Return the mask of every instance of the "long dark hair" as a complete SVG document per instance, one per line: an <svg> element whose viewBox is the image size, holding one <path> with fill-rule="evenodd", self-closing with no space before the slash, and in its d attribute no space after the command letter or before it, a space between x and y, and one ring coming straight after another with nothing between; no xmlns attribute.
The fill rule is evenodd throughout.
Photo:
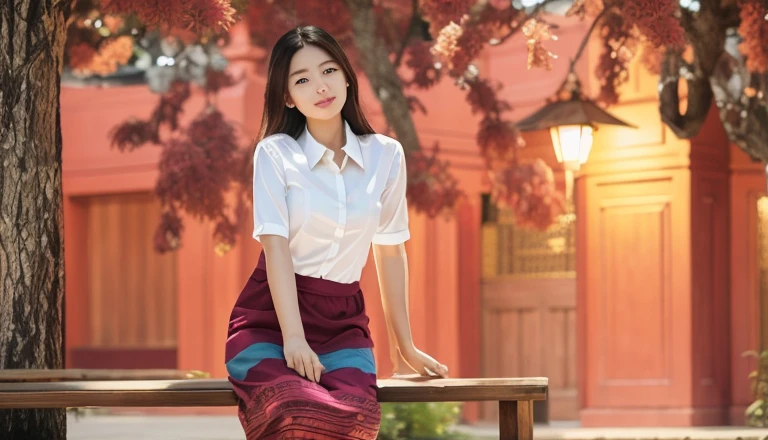
<svg viewBox="0 0 768 440"><path fill-rule="evenodd" d="M285 105L288 94L288 79L291 60L296 52L307 45L314 45L326 51L340 66L349 84L346 101L341 111L342 116L356 135L375 134L363 113L359 102L357 77L345 53L335 38L325 31L315 26L300 26L283 35L276 43L272 50L269 63L264 103L264 108L259 139L278 133L283 133L297 139L305 128L306 118L296 107L290 109Z"/></svg>

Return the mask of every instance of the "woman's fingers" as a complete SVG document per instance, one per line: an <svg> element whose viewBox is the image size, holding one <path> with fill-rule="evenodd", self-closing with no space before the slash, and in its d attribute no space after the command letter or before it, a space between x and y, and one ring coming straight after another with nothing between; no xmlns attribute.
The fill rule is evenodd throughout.
<svg viewBox="0 0 768 440"><path fill-rule="evenodd" d="M306 378L314 382L319 382L322 374L325 369L319 360L318 355L307 346L305 349L291 350L285 354L286 361L286 365L297 372L301 376Z"/></svg>
<svg viewBox="0 0 768 440"><path fill-rule="evenodd" d="M300 356L296 356L294 360L295 369L299 374L300 376L305 377L306 377L306 373L303 360Z"/></svg>
<svg viewBox="0 0 768 440"><path fill-rule="evenodd" d="M313 382L317 382L315 375L315 371L312 362L311 355L307 354L302 355L302 360L306 374L306 377Z"/></svg>
<svg viewBox="0 0 768 440"><path fill-rule="evenodd" d="M323 365L321 364L317 355L313 353L312 360L312 365L315 373L316 381L319 382L320 380L321 375L325 369Z"/></svg>

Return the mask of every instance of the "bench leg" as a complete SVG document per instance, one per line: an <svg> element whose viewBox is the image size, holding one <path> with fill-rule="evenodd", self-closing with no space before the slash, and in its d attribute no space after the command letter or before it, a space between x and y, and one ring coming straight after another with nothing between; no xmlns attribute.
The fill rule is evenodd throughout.
<svg viewBox="0 0 768 440"><path fill-rule="evenodd" d="M500 440L533 440L533 401L500 401L499 406Z"/></svg>

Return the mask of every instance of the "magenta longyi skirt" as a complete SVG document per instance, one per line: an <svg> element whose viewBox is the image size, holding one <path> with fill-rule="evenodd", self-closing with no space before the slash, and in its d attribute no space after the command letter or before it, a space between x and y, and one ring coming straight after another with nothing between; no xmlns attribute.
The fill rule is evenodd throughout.
<svg viewBox="0 0 768 440"><path fill-rule="evenodd" d="M346 284L296 274L299 308L307 341L326 369L318 384L302 377L287 365L283 355L282 338L268 283L263 252L258 264L237 300L231 315L226 350L226 362L229 378L240 401L239 416L248 440L291 439L376 439L382 414L376 398L376 370L363 295L357 282Z"/></svg>

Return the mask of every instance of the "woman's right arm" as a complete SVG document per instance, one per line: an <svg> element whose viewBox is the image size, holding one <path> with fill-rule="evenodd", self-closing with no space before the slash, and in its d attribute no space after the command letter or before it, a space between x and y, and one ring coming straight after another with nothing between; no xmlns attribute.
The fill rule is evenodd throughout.
<svg viewBox="0 0 768 440"><path fill-rule="evenodd" d="M278 235L265 235L260 238L265 253L267 272L270 290L283 337L284 354L286 358L287 366L295 370L302 376L314 381L318 382L323 369L318 357L311 349L307 343L299 310L296 285L292 259L286 238Z"/></svg>
<svg viewBox="0 0 768 440"><path fill-rule="evenodd" d="M254 152L253 175L254 238L261 242L266 257L268 282L283 338L283 351L288 367L294 369L302 376L317 382L323 369L316 354L310 348L306 340L299 309L293 262L288 243L289 229L289 214L286 199L287 183L280 151L260 143Z"/></svg>

